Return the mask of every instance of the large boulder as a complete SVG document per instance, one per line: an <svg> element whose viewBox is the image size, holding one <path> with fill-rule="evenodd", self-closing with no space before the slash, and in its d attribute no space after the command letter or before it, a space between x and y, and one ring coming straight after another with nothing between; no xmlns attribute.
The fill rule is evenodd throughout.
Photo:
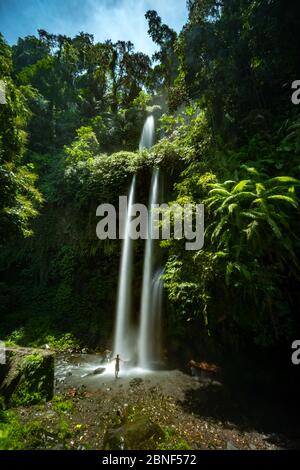
<svg viewBox="0 0 300 470"><path fill-rule="evenodd" d="M54 354L48 351L28 348L6 348L5 353L5 363L0 365L0 395L3 396L6 406L10 406L29 405L49 400L53 397L54 377Z"/></svg>
<svg viewBox="0 0 300 470"><path fill-rule="evenodd" d="M155 448L154 444L158 442L165 437L165 433L159 425L151 421L148 417L140 416L131 422L127 422L119 427L108 429L104 439L104 450L135 450Z"/></svg>

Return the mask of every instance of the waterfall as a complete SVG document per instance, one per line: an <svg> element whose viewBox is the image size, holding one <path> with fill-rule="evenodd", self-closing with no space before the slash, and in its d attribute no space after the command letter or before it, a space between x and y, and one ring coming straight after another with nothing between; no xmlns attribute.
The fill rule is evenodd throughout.
<svg viewBox="0 0 300 470"><path fill-rule="evenodd" d="M163 294L163 283L162 276L164 273L164 268L159 268L154 275L152 282L152 291L151 314L151 320L149 326L148 334L150 338L152 338L150 353L150 357L151 363L161 364L161 355L162 333L162 316Z"/></svg>
<svg viewBox="0 0 300 470"><path fill-rule="evenodd" d="M141 311L140 326L138 346L138 350L139 366L143 368L149 368L151 361L151 344L154 339L151 333L151 313L152 287L152 283L154 263L154 241L151 235L153 224L153 211L152 209L153 205L158 203L159 189L159 170L155 169L152 176L151 185L149 204L148 237L146 244L144 260L143 281L141 303Z"/></svg>
<svg viewBox="0 0 300 470"><path fill-rule="evenodd" d="M131 316L132 275L133 259L133 241L130 236L130 225L132 213L132 207L134 203L135 196L136 176L134 176L132 180L129 196L124 234L124 239L122 249L117 302L117 307L116 326L114 344L114 355L119 354L124 358L131 359L134 352L132 347L133 341L133 334L130 322Z"/></svg>
<svg viewBox="0 0 300 470"><path fill-rule="evenodd" d="M132 212L135 196L136 177L134 176L131 185L128 204L121 258L117 304L117 314L114 345L114 355L118 354L127 360L132 360L136 352L136 342L138 349L138 366L148 370L154 362L159 362L160 356L161 332L162 292L163 288L162 277L163 270L159 269L155 273L154 252L155 245L152 236L152 229L154 221L152 206L159 202L159 182L160 176L159 169L154 169L151 181L149 204L148 235L145 248L142 289L140 309L140 324L137 342L131 320L132 282L133 252L133 241L130 235L130 231ZM145 148L151 148L154 141L155 122L153 116L148 116L145 122L139 146L140 152Z"/></svg>
<svg viewBox="0 0 300 470"><path fill-rule="evenodd" d="M153 145L154 141L155 121L153 115L149 115L151 116L148 116L145 122L142 133L139 146L139 150L141 151L146 148L150 149Z"/></svg>

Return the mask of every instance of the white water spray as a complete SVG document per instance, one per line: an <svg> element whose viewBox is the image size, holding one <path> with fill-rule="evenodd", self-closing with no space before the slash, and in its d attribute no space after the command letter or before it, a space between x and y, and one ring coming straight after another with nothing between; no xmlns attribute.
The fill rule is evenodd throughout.
<svg viewBox="0 0 300 470"><path fill-rule="evenodd" d="M124 234L124 239L122 249L117 302L117 312L114 345L113 351L114 355L119 354L123 358L132 359L134 352L133 346L134 342L133 333L130 322L131 318L132 288L133 247L133 241L130 236L130 225L132 214L132 207L134 203L135 196L136 176L134 176L132 180L129 196Z"/></svg>

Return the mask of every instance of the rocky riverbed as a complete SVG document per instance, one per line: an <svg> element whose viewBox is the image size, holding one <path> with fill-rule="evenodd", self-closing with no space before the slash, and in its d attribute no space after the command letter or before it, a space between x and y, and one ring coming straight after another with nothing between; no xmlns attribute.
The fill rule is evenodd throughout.
<svg viewBox="0 0 300 470"><path fill-rule="evenodd" d="M27 448L72 449L102 449L106 448L161 449L269 449L300 448L297 436L290 437L275 430L263 417L260 412L252 413L253 403L239 403L234 399L221 381L200 379L178 370L151 372L121 370L120 378L116 380L111 372L101 372L101 357L96 355L72 355L58 358L56 362L55 387L55 396L53 400L45 404L26 407L18 407L15 411L22 424L29 427L30 431L25 439Z"/></svg>

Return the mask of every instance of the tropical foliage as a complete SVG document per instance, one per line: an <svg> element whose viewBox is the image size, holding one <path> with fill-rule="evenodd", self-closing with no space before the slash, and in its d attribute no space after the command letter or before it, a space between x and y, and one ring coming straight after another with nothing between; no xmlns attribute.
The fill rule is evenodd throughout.
<svg viewBox="0 0 300 470"><path fill-rule="evenodd" d="M118 205L118 196L125 194L133 174L137 172L138 192L141 202L147 202L152 167L160 166L165 176L165 200L181 203L205 204L205 243L203 251L186 252L183 241L174 240L162 242L165 271L167 336L181 343L190 324L191 342L197 349L199 333L207 334L224 346L242 348L255 344L265 348L282 346L299 325L299 237L300 123L298 109L290 103L291 83L300 75L298 23L300 10L296 1L232 0L224 2L213 0L188 0L189 19L178 35L153 10L146 13L150 35L158 48L152 59L134 49L133 43L123 41L96 43L92 35L82 32L73 38L40 30L37 35L21 38L11 47L0 37L0 77L7 85L7 105L0 105L0 262L0 335L22 344L60 343L65 334L71 334L72 342L96 346L108 342L112 332L121 245L115 241L100 242L96 237L96 207L104 201ZM157 124L157 143L150 151L137 152L139 137L147 112L154 113ZM135 265L138 298L143 245L139 245Z"/></svg>

